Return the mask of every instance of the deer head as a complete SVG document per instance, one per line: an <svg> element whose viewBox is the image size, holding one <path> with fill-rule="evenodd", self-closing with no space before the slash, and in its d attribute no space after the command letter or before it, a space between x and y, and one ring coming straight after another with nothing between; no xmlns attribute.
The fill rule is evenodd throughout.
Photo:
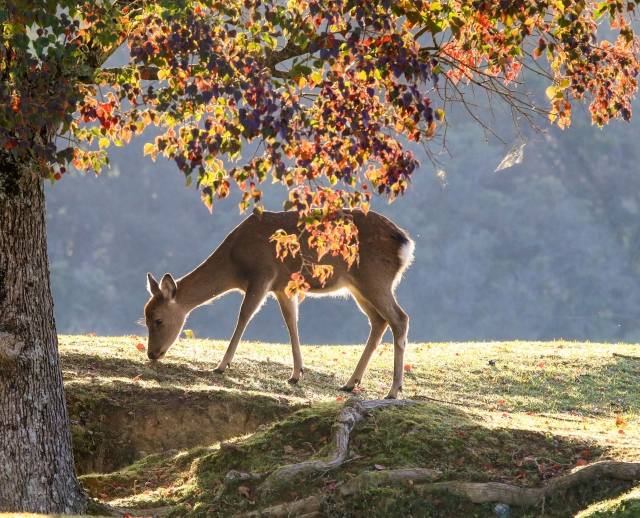
<svg viewBox="0 0 640 518"><path fill-rule="evenodd" d="M188 312L183 310L176 301L177 291L177 285L170 273L165 274L159 284L149 272L147 287L151 297L144 309L145 321L149 335L147 353L149 359L154 360L161 359L178 337L186 320Z"/></svg>

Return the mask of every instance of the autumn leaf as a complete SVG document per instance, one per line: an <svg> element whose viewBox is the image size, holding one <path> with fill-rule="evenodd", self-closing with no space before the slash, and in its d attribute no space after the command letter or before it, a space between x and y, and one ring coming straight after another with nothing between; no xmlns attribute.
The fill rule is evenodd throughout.
<svg viewBox="0 0 640 518"><path fill-rule="evenodd" d="M378 470L385 470L388 469L384 466L377 464L375 464L374 467Z"/></svg>
<svg viewBox="0 0 640 518"><path fill-rule="evenodd" d="M136 347L139 350L145 350L145 345L141 342L137 344Z"/></svg>
<svg viewBox="0 0 640 518"><path fill-rule="evenodd" d="M132 379L133 382L137 382L138 381L142 378L142 374L140 374L136 376Z"/></svg>
<svg viewBox="0 0 640 518"><path fill-rule="evenodd" d="M576 461L576 465L579 466L586 466L588 464L587 460L581 459L577 459Z"/></svg>

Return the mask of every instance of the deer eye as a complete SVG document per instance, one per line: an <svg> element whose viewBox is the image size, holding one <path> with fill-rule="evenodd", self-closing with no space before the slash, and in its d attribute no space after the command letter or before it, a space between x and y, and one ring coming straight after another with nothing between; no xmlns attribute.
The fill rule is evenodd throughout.
<svg viewBox="0 0 640 518"><path fill-rule="evenodd" d="M156 325L158 325L158 327L161 323L162 325L162 319L159 319L155 320Z"/></svg>

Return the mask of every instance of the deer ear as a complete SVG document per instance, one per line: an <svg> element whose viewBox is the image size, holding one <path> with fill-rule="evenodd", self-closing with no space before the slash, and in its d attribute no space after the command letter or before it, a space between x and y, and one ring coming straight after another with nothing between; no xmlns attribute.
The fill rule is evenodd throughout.
<svg viewBox="0 0 640 518"><path fill-rule="evenodd" d="M150 272L147 275L147 288L149 292L152 296L158 295L162 293L159 284Z"/></svg>
<svg viewBox="0 0 640 518"><path fill-rule="evenodd" d="M177 292L177 286L171 274L167 273L163 277L161 281L161 290L163 295L166 300L172 301L175 299Z"/></svg>

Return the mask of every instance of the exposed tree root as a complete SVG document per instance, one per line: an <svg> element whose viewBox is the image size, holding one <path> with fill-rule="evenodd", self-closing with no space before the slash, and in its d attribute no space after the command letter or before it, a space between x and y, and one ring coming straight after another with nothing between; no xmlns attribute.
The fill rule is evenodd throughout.
<svg viewBox="0 0 640 518"><path fill-rule="evenodd" d="M290 465L275 471L267 478L260 488L260 491L268 491L277 483L284 483L289 482L299 475L314 472L323 472L337 468L346 461L348 452L349 436L357 423L363 418L366 411L394 406L403 406L413 404L420 404L420 402L409 400L371 400L363 401L353 398L348 401L339 413L333 428L332 441L334 453L332 459L320 461L311 461Z"/></svg>
<svg viewBox="0 0 640 518"><path fill-rule="evenodd" d="M565 476L554 479L545 487L537 488L522 488L500 483L441 482L416 486L415 489L424 492L446 490L460 496L465 496L475 503L496 502L527 507L533 507L539 505L554 492L567 489L590 482L598 478L604 477L622 480L636 480L640 478L640 463L608 461L602 461L585 467Z"/></svg>
<svg viewBox="0 0 640 518"><path fill-rule="evenodd" d="M474 503L497 502L524 507L534 507L543 504L553 493L591 482L602 477L624 480L640 480L640 463L603 461L582 468L568 475L554 479L544 488L524 488L496 482L478 483L456 481L430 482L440 475L439 471L420 468L366 472L336 488L340 497L346 497L367 488L382 486L405 485L420 493L446 491L468 498ZM353 398L340 411L332 433L333 455L329 460L304 462L284 467L270 474L258 490L267 492L277 484L290 483L299 475L312 473L325 472L339 467L347 461L349 435L359 421L366 415L366 411L394 406L420 403L410 400L381 400L361 401ZM296 516L312 517L317 516L325 499L324 495L315 495L306 498L245 513L245 517L269 516L273 517Z"/></svg>
<svg viewBox="0 0 640 518"><path fill-rule="evenodd" d="M416 482L430 481L438 477L441 473L436 470L417 468L404 469L364 473L342 485L337 489L341 497L346 497L367 488L400 484L408 484L412 485ZM311 517L313 512L318 512L325 498L321 495L317 495L287 503L245 513L244 517L270 516L274 517L289 516L296 516L300 513L309 513Z"/></svg>
<svg viewBox="0 0 640 518"><path fill-rule="evenodd" d="M347 497L367 488L396 485L405 485L420 493L448 491L456 495L466 497L474 503L497 502L523 507L535 507L540 505L555 492L591 482L601 477L623 480L635 480L640 478L640 463L605 461L588 466L565 476L552 480L547 486L540 488L523 488L501 483L477 483L452 481L420 484L426 480L432 480L441 474L435 470L416 468L364 473L335 489L341 497ZM322 494L249 512L242 515L248 518L263 516L278 517L298 516L302 513L311 516L320 511L325 498Z"/></svg>

